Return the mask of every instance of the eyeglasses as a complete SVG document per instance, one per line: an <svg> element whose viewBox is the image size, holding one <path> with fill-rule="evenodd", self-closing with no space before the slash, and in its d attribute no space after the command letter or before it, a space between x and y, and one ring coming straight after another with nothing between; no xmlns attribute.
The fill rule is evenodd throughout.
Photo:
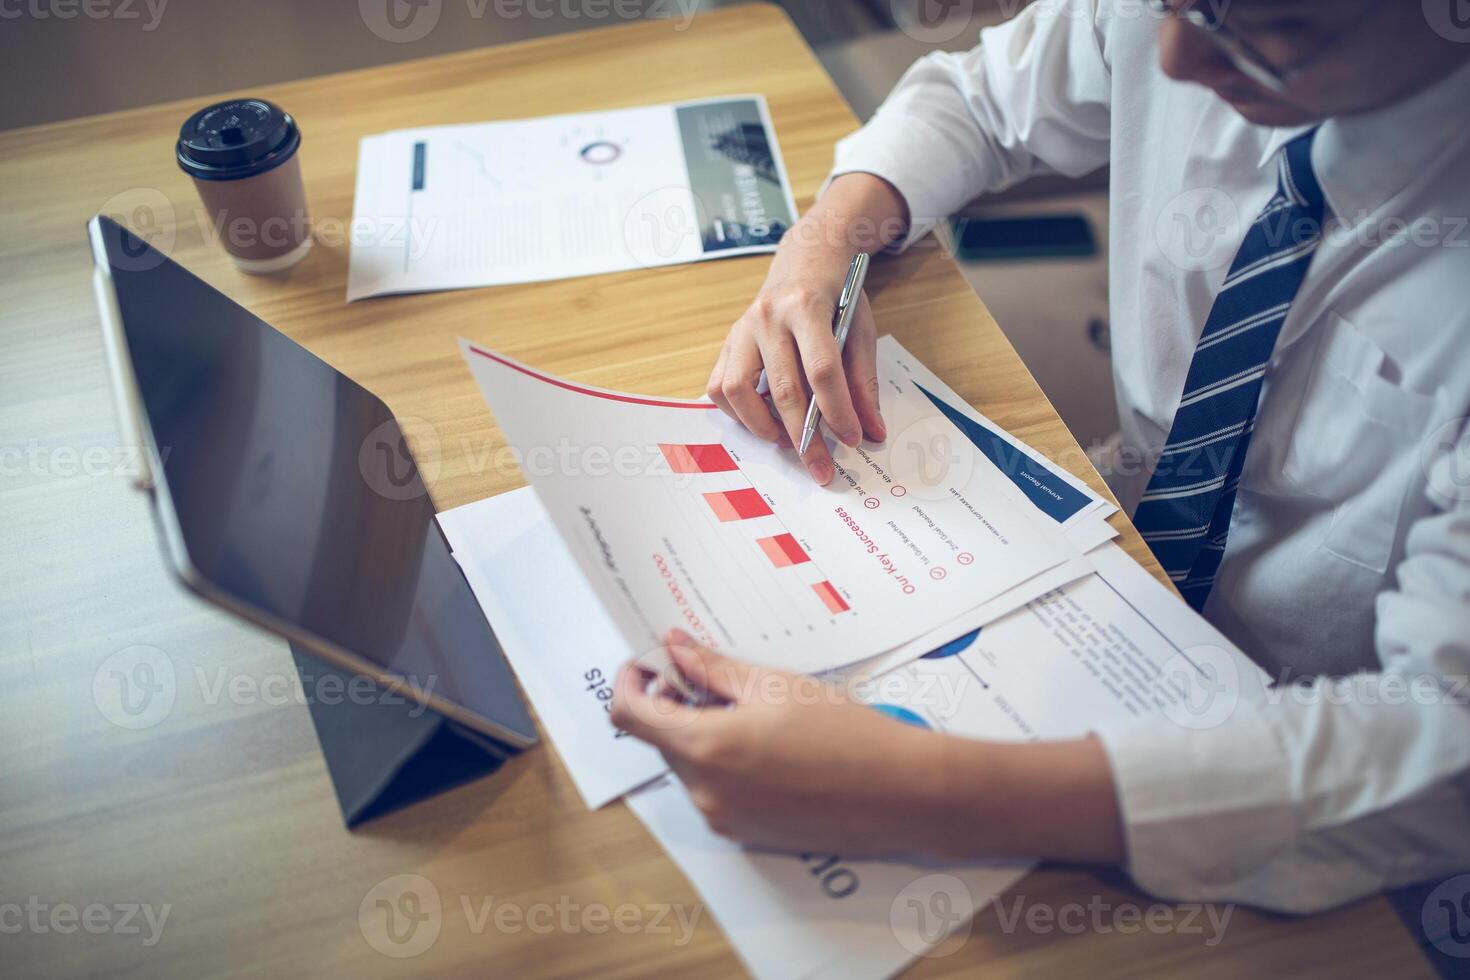
<svg viewBox="0 0 1470 980"><path fill-rule="evenodd" d="M1181 7L1168 0L1147 0L1150 9L1156 13L1175 17L1208 36L1238 71L1270 91L1279 94L1287 90L1290 82L1321 55L1332 41L1339 38L1357 23L1362 21L1373 8L1373 3L1366 4L1355 20L1335 33L1303 60L1290 67L1279 67L1238 34L1224 24L1226 1L1200 5L1197 0L1184 0ZM1213 7L1214 13L1205 11L1204 6Z"/></svg>

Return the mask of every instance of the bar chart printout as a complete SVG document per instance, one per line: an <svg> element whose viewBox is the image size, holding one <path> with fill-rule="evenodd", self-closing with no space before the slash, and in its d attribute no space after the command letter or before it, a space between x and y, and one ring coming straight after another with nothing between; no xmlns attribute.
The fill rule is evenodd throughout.
<svg viewBox="0 0 1470 980"><path fill-rule="evenodd" d="M772 564L779 568L783 568L808 562L810 559L791 533L783 533L778 535L758 539L758 544Z"/></svg>
<svg viewBox="0 0 1470 980"><path fill-rule="evenodd" d="M773 513L770 507L758 491L753 488L745 488L736 490L707 493L703 494L704 499L716 516L722 522L731 522L769 516Z"/></svg>
<svg viewBox="0 0 1470 980"><path fill-rule="evenodd" d="M975 465L945 466L935 484L919 435L906 441L835 450L843 479L818 488L790 447L759 441L708 402L647 396L590 387L553 376L463 340L461 350L509 445L532 461L547 447L569 447L568 465L524 467L548 516L620 632L636 649L648 649L672 626L684 627L703 644L749 662L813 673L869 659L936 631L1001 594L1024 602L1056 586L1040 574L1074 560L1063 536L1039 521L996 466L977 452L961 457ZM962 434L891 358L882 364L889 427L967 447ZM635 447L642 465L611 467L576 453L596 449L605 457L630 458L623 448ZM893 485L908 487L909 495L893 494Z"/></svg>
<svg viewBox="0 0 1470 980"><path fill-rule="evenodd" d="M783 529L774 533L768 522L780 522L767 500L754 486L701 493L715 521L736 533L735 550L728 553L729 560L721 560L722 569L735 569L743 563L738 557L748 547L763 557L772 572L789 576L784 570L799 568L820 579L824 577L803 546L792 533ZM660 452L675 475L705 474L726 476L740 471L740 465L723 445L698 443L658 443ZM812 587L821 605L832 616L851 608L830 581L822 580L822 588ZM752 584L763 577L758 574L744 579ZM793 587L787 584L776 587L783 593ZM772 626L782 618L777 614L767 626ZM793 635L797 630L788 624L787 635Z"/></svg>
<svg viewBox="0 0 1470 980"><path fill-rule="evenodd" d="M811 585L813 589L832 614L836 614L847 611L850 607L830 582L825 580Z"/></svg>
<svg viewBox="0 0 1470 980"><path fill-rule="evenodd" d="M660 443L659 449L675 474L715 473L724 473L738 470L738 465L723 445L717 444L699 444L689 445Z"/></svg>

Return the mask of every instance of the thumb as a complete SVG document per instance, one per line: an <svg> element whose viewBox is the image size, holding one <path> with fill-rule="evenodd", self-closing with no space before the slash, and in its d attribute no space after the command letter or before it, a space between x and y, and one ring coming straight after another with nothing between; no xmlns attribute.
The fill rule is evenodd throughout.
<svg viewBox="0 0 1470 980"><path fill-rule="evenodd" d="M739 704L749 700L762 670L755 665L728 657L700 645L683 630L673 629L666 636L666 646L671 658L680 672L688 681L709 693L728 702Z"/></svg>
<svg viewBox="0 0 1470 980"><path fill-rule="evenodd" d="M859 303L844 353L847 364L847 381L854 406L864 431L869 439L879 442L886 440L887 431L879 406L880 389L876 353L877 331L874 315L865 293L859 295Z"/></svg>

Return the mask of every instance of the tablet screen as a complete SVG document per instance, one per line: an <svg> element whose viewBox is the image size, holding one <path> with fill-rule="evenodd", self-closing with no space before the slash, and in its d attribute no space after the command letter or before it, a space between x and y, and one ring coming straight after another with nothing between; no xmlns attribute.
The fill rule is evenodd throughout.
<svg viewBox="0 0 1470 980"><path fill-rule="evenodd" d="M138 400L163 469L153 474L161 521L175 523L186 561L177 561L185 581L209 598L220 598L259 623L322 642L364 660L430 697L464 708L490 733L534 740L535 732L491 630L438 529L431 500L393 415L380 399L110 220L98 217L94 231L105 249L125 345L136 377Z"/></svg>

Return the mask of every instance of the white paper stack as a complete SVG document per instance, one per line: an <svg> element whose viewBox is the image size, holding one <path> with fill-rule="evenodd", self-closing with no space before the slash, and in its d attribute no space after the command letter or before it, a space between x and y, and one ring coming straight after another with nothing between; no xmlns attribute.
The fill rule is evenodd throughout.
<svg viewBox="0 0 1470 980"><path fill-rule="evenodd" d="M1077 736L1110 719L1174 710L1187 723L1195 690L1230 669L1248 686L1258 674L1225 639L1111 543L1114 506L969 407L891 338L880 340L880 371L891 435L888 452L833 449L840 469L854 476L838 499L810 486L801 467L787 480L776 448L744 441L693 403L645 399L570 385L466 344L466 356L510 441L524 450L553 442L550 432L574 432L587 412L571 395L616 402L598 412L615 415L632 400L650 402L629 424L648 430L609 435L616 423L603 419L602 444L644 442L686 450L645 474L567 478L565 465L529 475L534 486L445 512L440 524L573 780L591 808L622 796L689 877L751 973L759 977L885 977L920 956L951 949L973 915L1028 871L1027 861L944 866L749 851L712 833L655 750L614 730L607 717L616 670L671 623L637 625L659 608L641 595L635 555L651 540L671 543L665 562L689 591L713 591L718 581L691 548L749 550L741 575L766 575L760 554L848 573L837 601L852 607L808 623L842 636L843 616L872 604L885 617L902 619L904 592L884 593L898 574L917 584L951 584L973 566L958 556L1023 543L1010 580L979 576L966 580L984 601L945 601L952 593L930 588L923 616L909 616L902 640L860 657L802 661L790 666L845 679L882 677L883 710L911 723L966 737L1015 740ZM702 535L700 495L737 493L754 481L770 514L708 523L717 531L757 521L747 537ZM869 550L845 551L849 538L881 540L878 553L901 569L871 587L850 577ZM901 460L894 445L926 446L950 465L929 484L919 482L930 459ZM633 485L649 494L646 477L670 492L655 506L617 508L617 493ZM796 552L771 545L777 527L765 517L782 520ZM802 598L815 573L783 579L790 593ZM974 517L996 537L988 543L971 533L966 517ZM717 619L729 614L717 597L697 610ZM706 452L709 431L719 431L726 456ZM638 521L654 526L650 537L616 525ZM720 622L737 648L753 638ZM920 578L915 569L943 567L946 575ZM783 657L798 644L770 643ZM494 357L496 371L476 362Z"/></svg>
<svg viewBox="0 0 1470 980"><path fill-rule="evenodd" d="M384 294L535 282L772 251L797 214L764 99L756 94L605 111L393 131L363 138L359 150L347 298L352 300Z"/></svg>

